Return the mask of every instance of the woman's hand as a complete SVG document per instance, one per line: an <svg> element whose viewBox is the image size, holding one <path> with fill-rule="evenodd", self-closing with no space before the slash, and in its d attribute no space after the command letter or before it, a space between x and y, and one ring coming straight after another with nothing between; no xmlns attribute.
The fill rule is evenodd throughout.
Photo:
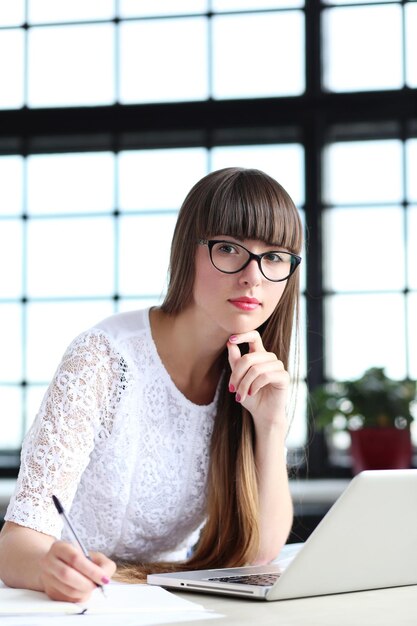
<svg viewBox="0 0 417 626"><path fill-rule="evenodd" d="M267 352L257 330L230 336L227 344L231 374L229 384L230 391L236 393L236 398L251 414L256 432L255 445L255 460L257 472L259 517L259 548L253 563L258 565L268 563L275 558L287 540L292 524L293 517L292 508L292 500L289 488L285 449L285 438L287 434L286 403L290 380L282 362L272 353ZM249 352L245 355L241 354L239 344L249 343Z"/></svg>
<svg viewBox="0 0 417 626"><path fill-rule="evenodd" d="M265 350L260 334L255 330L237 335L232 335L227 343L229 361L232 372L229 383L229 390L236 393L236 401L240 402L251 414L257 427L276 425L282 425L286 430L286 405L289 382L289 375L283 364L274 353L270 353ZM238 345L242 343L249 343L249 352L242 356Z"/></svg>
<svg viewBox="0 0 417 626"><path fill-rule="evenodd" d="M79 548L69 543L61 541L56 541L51 546L48 552L40 560L40 578L42 587L47 595L54 600L73 602L86 602L97 585L106 585L117 568L114 562L101 553L95 552L90 552L91 561L85 557Z"/></svg>

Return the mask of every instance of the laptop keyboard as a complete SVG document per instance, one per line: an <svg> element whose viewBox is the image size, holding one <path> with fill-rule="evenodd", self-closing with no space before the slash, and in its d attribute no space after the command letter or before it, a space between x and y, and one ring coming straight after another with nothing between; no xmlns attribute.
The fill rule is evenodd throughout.
<svg viewBox="0 0 417 626"><path fill-rule="evenodd" d="M279 573L273 573L271 574L259 574L241 575L224 577L212 578L207 579L210 581L222 582L231 583L246 584L262 586L272 586L276 581L280 575Z"/></svg>

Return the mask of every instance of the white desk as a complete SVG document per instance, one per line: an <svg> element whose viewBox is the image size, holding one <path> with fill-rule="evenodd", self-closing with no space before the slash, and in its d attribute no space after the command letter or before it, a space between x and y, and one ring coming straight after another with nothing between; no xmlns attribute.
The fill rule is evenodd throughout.
<svg viewBox="0 0 417 626"><path fill-rule="evenodd" d="M178 593L179 596L196 602L208 609L224 615L226 617L207 621L187 622L187 625L238 626L417 626L417 586L395 588L293 600L270 602L212 596L190 593Z"/></svg>

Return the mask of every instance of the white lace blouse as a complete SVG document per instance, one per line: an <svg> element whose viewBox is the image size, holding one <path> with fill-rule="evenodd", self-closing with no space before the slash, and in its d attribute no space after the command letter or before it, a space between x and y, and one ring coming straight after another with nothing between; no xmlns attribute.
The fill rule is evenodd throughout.
<svg viewBox="0 0 417 626"><path fill-rule="evenodd" d="M51 498L54 493L60 498L87 548L100 551L115 558L143 560L182 559L197 539L199 526L204 522L206 482L210 442L217 398L208 406L196 406L178 390L161 362L151 335L148 310L114 315L77 337L68 348L45 396L38 414L23 444L21 467L15 492L10 502L5 519L56 537L67 538Z"/></svg>

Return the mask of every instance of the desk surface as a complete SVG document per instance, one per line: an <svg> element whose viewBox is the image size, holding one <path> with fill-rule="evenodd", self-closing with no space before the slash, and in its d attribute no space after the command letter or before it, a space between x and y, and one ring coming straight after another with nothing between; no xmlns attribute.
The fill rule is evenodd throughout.
<svg viewBox="0 0 417 626"><path fill-rule="evenodd" d="M417 584L416 586L404 587L301 599L270 602L212 596L192 593L180 593L176 595L199 603L207 609L221 614L226 617L205 621L187 622L187 626L195 624L201 626L207 625L220 626L230 625L243 626L383 626L417 626Z"/></svg>

